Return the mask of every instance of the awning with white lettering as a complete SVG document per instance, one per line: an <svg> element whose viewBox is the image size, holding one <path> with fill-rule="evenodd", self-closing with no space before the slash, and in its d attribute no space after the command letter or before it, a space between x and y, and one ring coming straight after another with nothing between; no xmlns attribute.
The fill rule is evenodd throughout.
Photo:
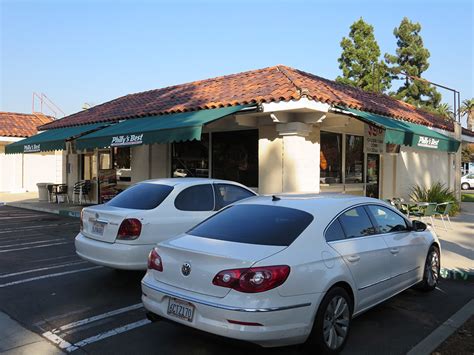
<svg viewBox="0 0 474 355"><path fill-rule="evenodd" d="M371 124L384 129L384 143L403 145L409 146L417 148L450 152L457 152L460 145L460 141L438 132L426 126L417 124L371 113L354 109L343 107L337 107L343 113L352 115L364 122Z"/></svg>
<svg viewBox="0 0 474 355"><path fill-rule="evenodd" d="M108 126L106 123L95 123L86 125L54 129L41 132L35 135L10 144L5 147L6 154L27 153L32 153L59 150L64 150L66 147L66 141L94 131L96 131L103 127Z"/></svg>
<svg viewBox="0 0 474 355"><path fill-rule="evenodd" d="M200 140L203 125L207 124L247 108L249 106L233 106L229 107L155 116L133 119L129 119L110 126L99 131L85 135L76 141L76 146L78 150L93 148L132 146L144 144L165 143L177 142L191 140Z"/></svg>

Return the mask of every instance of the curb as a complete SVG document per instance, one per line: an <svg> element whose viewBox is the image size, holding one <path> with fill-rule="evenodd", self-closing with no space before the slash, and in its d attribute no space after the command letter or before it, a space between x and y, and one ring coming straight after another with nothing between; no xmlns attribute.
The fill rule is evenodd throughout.
<svg viewBox="0 0 474 355"><path fill-rule="evenodd" d="M13 207L42 212L54 214L64 216L78 218L80 218L80 211L74 211L59 209L49 209L41 207L33 206L20 203L10 202L12 203L6 202L7 203L0 202L0 205L5 205Z"/></svg>
<svg viewBox="0 0 474 355"><path fill-rule="evenodd" d="M406 355L429 355L445 341L450 336L466 322L474 313L474 299L466 304L431 333L424 339L409 351Z"/></svg>
<svg viewBox="0 0 474 355"><path fill-rule="evenodd" d="M468 271L461 269L451 269L441 268L440 275L443 279L459 280L470 281L474 281L474 271Z"/></svg>

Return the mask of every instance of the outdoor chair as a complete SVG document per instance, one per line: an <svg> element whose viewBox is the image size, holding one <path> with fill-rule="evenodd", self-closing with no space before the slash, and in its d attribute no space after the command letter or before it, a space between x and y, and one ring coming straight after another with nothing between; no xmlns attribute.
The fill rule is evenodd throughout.
<svg viewBox="0 0 474 355"><path fill-rule="evenodd" d="M56 196L57 203L59 203L58 195L59 196L64 196L64 201L67 201L69 204L68 187L68 186L64 184L60 184L62 185L57 185L55 194Z"/></svg>
<svg viewBox="0 0 474 355"><path fill-rule="evenodd" d="M53 201L53 197L55 192L54 190L54 186L53 184L50 184L46 185L46 186L48 193L48 202L52 202Z"/></svg>
<svg viewBox="0 0 474 355"><path fill-rule="evenodd" d="M409 216L409 209L408 204L404 203L404 199L402 198L393 198L390 203L394 206L401 212L406 215Z"/></svg>
<svg viewBox="0 0 474 355"><path fill-rule="evenodd" d="M83 180L85 181L80 181L74 184L73 191L73 204L75 201L75 197L77 196L79 205L80 204L82 204L82 201L90 200L88 196L89 193L91 189L91 184L89 180Z"/></svg>
<svg viewBox="0 0 474 355"><path fill-rule="evenodd" d="M416 217L423 221L425 218L429 218L431 222L433 229L436 229L433 217L434 217L436 213L437 205L436 203L431 203L425 202L427 203L418 203L417 206L417 210L410 211L410 217Z"/></svg>
<svg viewBox="0 0 474 355"><path fill-rule="evenodd" d="M447 232L447 227L445 222L444 217L447 217L450 227L450 229L453 229L450 220L449 214L453 206L453 202L446 202L438 204L434 215L433 216L435 219L438 215L441 218L445 229Z"/></svg>

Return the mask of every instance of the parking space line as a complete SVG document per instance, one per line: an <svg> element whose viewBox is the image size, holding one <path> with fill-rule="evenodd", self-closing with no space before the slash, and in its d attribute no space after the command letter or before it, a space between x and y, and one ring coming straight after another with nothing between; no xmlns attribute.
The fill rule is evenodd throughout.
<svg viewBox="0 0 474 355"><path fill-rule="evenodd" d="M71 352L79 348L87 345L107 338L113 336L123 333L128 331L151 323L151 321L147 319L142 319L142 320L135 322L107 331L85 339L78 342L66 348L66 352Z"/></svg>
<svg viewBox="0 0 474 355"><path fill-rule="evenodd" d="M73 242L74 241L69 241L67 242L61 242L48 244L36 246L27 247L17 248L5 250L0 250L0 253L5 253L15 251L28 250L36 248L42 248L52 246L65 244L69 244Z"/></svg>
<svg viewBox="0 0 474 355"><path fill-rule="evenodd" d="M44 333L41 335L55 344L62 349L65 349L72 348L72 344L71 344L60 337L48 331ZM78 348L74 349L75 350Z"/></svg>
<svg viewBox="0 0 474 355"><path fill-rule="evenodd" d="M87 263L87 261L80 261L76 262L68 263L64 264L56 265L50 267L46 267L34 269L18 272L7 274L0 275L0 279L2 278L6 278L25 274L48 270L65 267L76 265L80 264Z"/></svg>
<svg viewBox="0 0 474 355"><path fill-rule="evenodd" d="M114 316L123 313L133 310L139 309L143 307L142 303L137 304L125 307L108 312L81 320L70 323L62 326L56 329L52 330L53 333L58 333L58 332L81 326L95 321Z"/></svg>
<svg viewBox="0 0 474 355"><path fill-rule="evenodd" d="M47 242L52 242L56 241L65 240L64 238L59 238L57 239L53 239L45 240L30 242L21 243L5 245L0 245L0 248L14 247L18 246L35 244L39 244Z"/></svg>
<svg viewBox="0 0 474 355"><path fill-rule="evenodd" d="M102 266L93 266L95 267L91 267L82 269L68 271L64 272L45 275L40 276L21 280L13 281L8 283L2 284L0 284L0 288L2 288L19 284L27 283L30 282L43 279L58 277L65 275L81 272L92 270L96 269L103 268Z"/></svg>

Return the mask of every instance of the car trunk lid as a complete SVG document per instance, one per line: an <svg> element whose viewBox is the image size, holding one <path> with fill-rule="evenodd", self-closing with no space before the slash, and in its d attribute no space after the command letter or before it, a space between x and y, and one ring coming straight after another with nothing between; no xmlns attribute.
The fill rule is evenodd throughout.
<svg viewBox="0 0 474 355"><path fill-rule="evenodd" d="M251 267L256 262L279 252L287 247L281 246L256 245L217 240L193 236L185 234L179 237L160 243L157 248L163 264L163 272L154 271L155 279L166 284L186 290L216 297L224 297L231 289L211 284L213 279L221 270ZM185 264L191 268L189 275L184 275L182 269Z"/></svg>
<svg viewBox="0 0 474 355"><path fill-rule="evenodd" d="M116 239L118 230L123 220L137 212L134 210L127 209L104 205L98 205L96 206L84 208L82 213L83 225L82 234L89 238L110 243L114 243Z"/></svg>

